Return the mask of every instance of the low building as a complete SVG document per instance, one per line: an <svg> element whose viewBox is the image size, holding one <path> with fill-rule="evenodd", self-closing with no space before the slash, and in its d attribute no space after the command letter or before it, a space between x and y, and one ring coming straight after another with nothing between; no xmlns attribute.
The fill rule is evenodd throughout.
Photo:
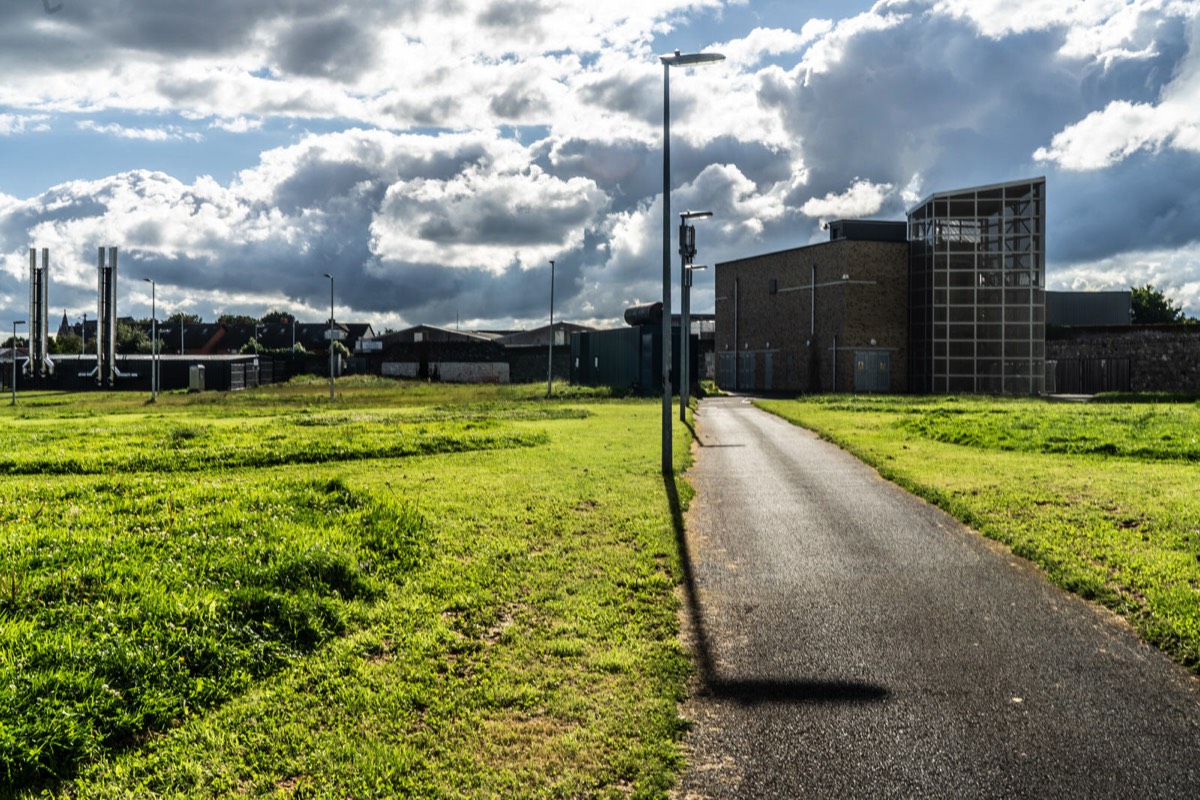
<svg viewBox="0 0 1200 800"><path fill-rule="evenodd" d="M547 370L551 368L555 380L566 380L570 373L570 356L568 338L574 332L590 330L584 326L557 321L553 326L554 348L550 353L551 329L547 326L527 331L472 331L454 330L428 325L421 325L376 337L380 349L371 355L372 361L378 361L379 372L385 376L469 383L527 383L547 380Z"/></svg>

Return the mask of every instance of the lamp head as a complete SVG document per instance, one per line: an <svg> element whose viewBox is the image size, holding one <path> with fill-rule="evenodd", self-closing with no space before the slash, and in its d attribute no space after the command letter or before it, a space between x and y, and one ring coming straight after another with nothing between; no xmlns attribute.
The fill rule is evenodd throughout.
<svg viewBox="0 0 1200 800"><path fill-rule="evenodd" d="M719 62L725 59L724 54L714 53L693 53L683 54L677 48L672 54L660 56L660 61L664 64L670 66L692 66Z"/></svg>

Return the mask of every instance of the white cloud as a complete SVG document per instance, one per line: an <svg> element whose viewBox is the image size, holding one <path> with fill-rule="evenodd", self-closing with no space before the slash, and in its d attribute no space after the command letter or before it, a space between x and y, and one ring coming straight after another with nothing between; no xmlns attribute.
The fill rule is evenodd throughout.
<svg viewBox="0 0 1200 800"><path fill-rule="evenodd" d="M75 124L81 130L128 139L156 142L177 141L181 140L202 141L203 137L196 133L187 131L175 125L171 125L154 128L130 128L117 123L109 123L103 124L90 120L81 120Z"/></svg>
<svg viewBox="0 0 1200 800"><path fill-rule="evenodd" d="M45 114L22 115L18 114L0 114L0 136L14 135L32 132L44 132L50 130L48 122L49 116Z"/></svg>
<svg viewBox="0 0 1200 800"><path fill-rule="evenodd" d="M534 167L518 172L499 171L486 166L472 166L447 180L422 178L390 185L384 203L371 227L371 250L384 261L405 261L482 269L498 274L515 263L523 267L540 266L557 253L580 246L586 228L595 224L608 199L591 180L578 178L562 181Z"/></svg>
<svg viewBox="0 0 1200 800"><path fill-rule="evenodd" d="M231 119L218 119L210 123L210 128L219 129L232 133L245 133L262 128L264 121L260 118L248 118L243 116L239 116Z"/></svg>
<svg viewBox="0 0 1200 800"><path fill-rule="evenodd" d="M826 73L842 62L847 46L858 37L867 33L883 31L903 23L909 16L903 13L878 13L882 10L886 10L887 3L881 3L873 10L838 22L818 39L808 50L796 68L797 73L804 76L806 83L812 75Z"/></svg>
<svg viewBox="0 0 1200 800"><path fill-rule="evenodd" d="M1090 170L1106 168L1139 151L1157 151L1171 147L1200 154L1200 52L1200 11L1193 11L1197 15L1190 25L1189 52L1174 78L1163 90L1159 103L1134 103L1124 100L1116 100L1055 134L1049 146L1038 148L1034 154L1036 160L1056 163L1068 170Z"/></svg>
<svg viewBox="0 0 1200 800"><path fill-rule="evenodd" d="M1048 288L1052 290L1087 291L1120 290L1151 284L1163 292L1173 301L1181 304L1188 315L1200 317L1200 242L1180 249L1142 250L1059 268L1051 267L1048 274Z"/></svg>
<svg viewBox="0 0 1200 800"><path fill-rule="evenodd" d="M840 194L830 193L822 198L811 198L800 207L801 212L810 217L819 218L822 222L846 218L860 218L869 217L878 213L886 201L893 193L894 187L891 183L877 184L867 180L856 179L846 191Z"/></svg>
<svg viewBox="0 0 1200 800"><path fill-rule="evenodd" d="M1122 12L1127 5L1126 0L937 0L932 7L933 12L971 21L984 36L998 38L1053 27L1093 27Z"/></svg>

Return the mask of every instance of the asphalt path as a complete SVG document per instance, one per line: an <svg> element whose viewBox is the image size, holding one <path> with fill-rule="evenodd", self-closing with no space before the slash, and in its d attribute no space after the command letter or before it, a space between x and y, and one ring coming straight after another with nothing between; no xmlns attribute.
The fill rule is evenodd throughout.
<svg viewBox="0 0 1200 800"><path fill-rule="evenodd" d="M673 796L681 798L1011 797L1200 798L1200 680L1140 640L1120 618L1050 585L1034 567L898 488L832 445L735 397L705 399L696 417L697 459L688 476L698 492L685 519L676 518L686 573L685 634L701 668L684 710L693 724L686 738L689 766Z"/></svg>

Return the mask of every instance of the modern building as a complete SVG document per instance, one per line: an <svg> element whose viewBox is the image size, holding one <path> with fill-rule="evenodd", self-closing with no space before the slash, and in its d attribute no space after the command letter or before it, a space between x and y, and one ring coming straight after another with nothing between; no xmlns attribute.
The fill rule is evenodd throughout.
<svg viewBox="0 0 1200 800"><path fill-rule="evenodd" d="M1042 394L1045 380L1045 180L1036 179L933 194L908 213L910 389L917 392L948 393Z"/></svg>
<svg viewBox="0 0 1200 800"><path fill-rule="evenodd" d="M829 223L830 241L716 265L716 345L719 386L737 391L796 392L897 392L1041 394L1045 387L1045 180L1040 178L933 194L909 211L907 221L845 220Z"/></svg>

